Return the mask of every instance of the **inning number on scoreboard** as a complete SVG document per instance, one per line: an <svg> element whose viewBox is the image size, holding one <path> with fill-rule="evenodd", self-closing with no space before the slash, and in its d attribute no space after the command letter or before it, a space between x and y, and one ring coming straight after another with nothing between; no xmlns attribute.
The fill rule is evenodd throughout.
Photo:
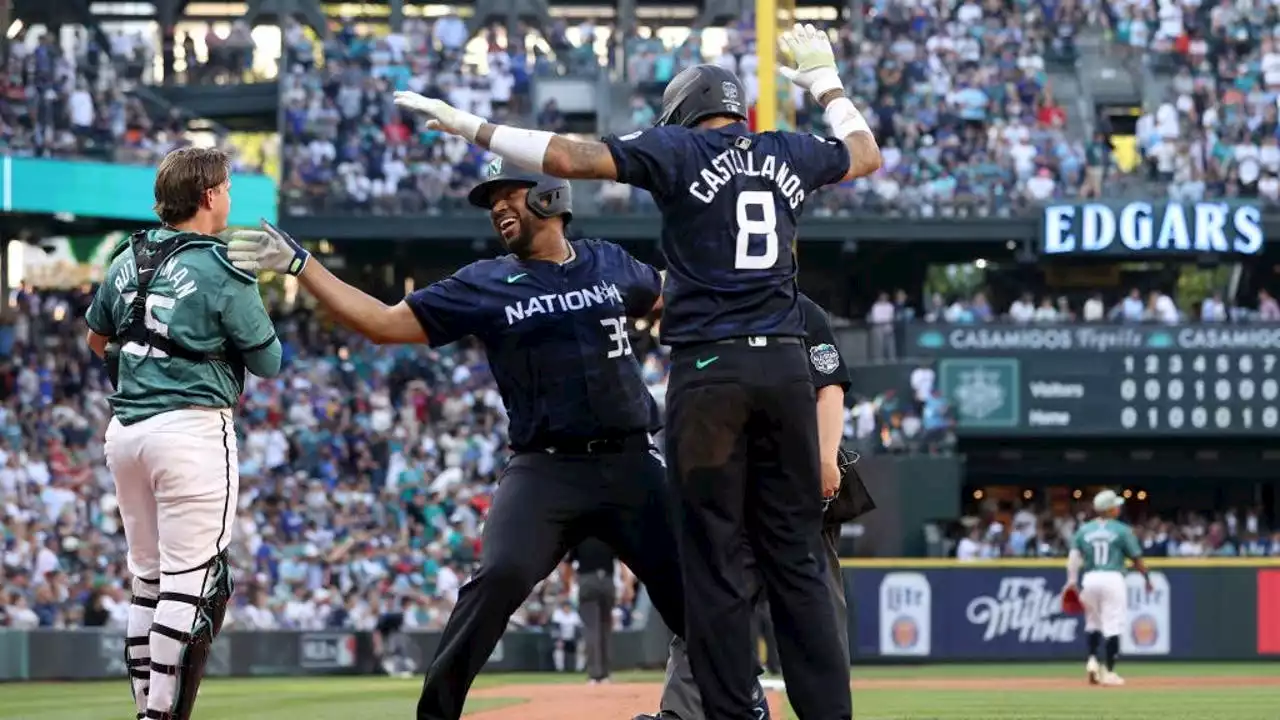
<svg viewBox="0 0 1280 720"><path fill-rule="evenodd" d="M1125 429L1159 430L1201 429L1222 430L1274 429L1280 426L1280 380L1274 378L1279 356L1272 354L1199 353L1166 355L1162 354L1126 355L1123 360L1123 377L1118 388L1122 401L1121 424Z"/></svg>

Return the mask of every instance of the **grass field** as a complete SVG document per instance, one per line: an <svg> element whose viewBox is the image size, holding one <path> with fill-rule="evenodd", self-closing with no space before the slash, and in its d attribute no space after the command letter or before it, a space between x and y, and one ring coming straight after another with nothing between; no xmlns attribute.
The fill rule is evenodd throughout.
<svg viewBox="0 0 1280 720"><path fill-rule="evenodd" d="M860 720L1271 720L1280 719L1280 664L1124 664L1120 667L1130 684L1123 688L1091 688L1084 683L1082 665L1042 664L861 668L854 672L854 716ZM353 678L210 680L201 691L196 720L350 720L411 718L421 679ZM656 709L661 676L651 673L630 673L618 676L612 686L588 687L575 675L485 675L479 680L467 707L468 718L479 720L631 720L633 713ZM126 683L112 682L0 684L0 720L129 720L133 717ZM784 709L774 717L795 717Z"/></svg>

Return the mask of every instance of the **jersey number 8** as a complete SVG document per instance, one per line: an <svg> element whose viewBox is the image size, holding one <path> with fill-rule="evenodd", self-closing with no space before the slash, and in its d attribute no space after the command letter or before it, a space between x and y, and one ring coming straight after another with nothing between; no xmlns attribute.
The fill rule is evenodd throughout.
<svg viewBox="0 0 1280 720"><path fill-rule="evenodd" d="M773 194L767 191L744 191L738 195L736 203L736 223L738 227L734 268L740 270L760 270L772 268L778 260L779 250L777 227L777 218ZM750 242L753 237L763 236L765 243L764 253L757 255L750 253ZM752 218L752 214L758 214L759 218ZM752 208L759 208L756 212L752 213Z"/></svg>

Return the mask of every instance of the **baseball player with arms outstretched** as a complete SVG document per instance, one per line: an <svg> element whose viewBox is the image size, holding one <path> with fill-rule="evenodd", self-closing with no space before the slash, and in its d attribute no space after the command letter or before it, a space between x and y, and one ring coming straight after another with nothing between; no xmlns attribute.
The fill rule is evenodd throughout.
<svg viewBox="0 0 1280 720"><path fill-rule="evenodd" d="M672 348L672 367L666 406L666 454L668 477L680 496L680 556L684 587L688 655L708 719L745 720L755 717L755 664L751 653L749 593L745 574L747 543L759 566L778 633L780 659L791 703L800 720L836 720L851 717L848 673L814 541L822 530L822 466L814 389L804 346L804 318L798 296L794 247L804 200L822 187L871 174L881 166L880 151L865 119L844 92L829 38L811 25L797 26L782 37L783 55L795 63L782 73L817 101L832 132L831 138L791 132L754 132L746 126L746 89L734 73L711 64L684 69L665 88L658 127L600 141L583 141L546 132L493 124L436 99L397 92L397 105L432 118L429 125L489 149L522 168L564 178L615 180L648 191L663 215L661 245L668 267L660 341Z"/></svg>
<svg viewBox="0 0 1280 720"><path fill-rule="evenodd" d="M1127 624L1128 602L1124 571L1127 560L1131 560L1135 569L1144 576L1147 592L1152 592L1152 584L1141 554L1141 547L1130 526L1117 519L1125 501L1112 490L1104 490L1096 495L1092 503L1097 517L1081 526L1074 536L1067 564L1067 588L1075 587L1083 571L1079 593L1085 612L1089 655L1086 667L1089 683L1113 686L1123 685L1124 681L1114 670L1120 643L1120 636ZM1105 643L1104 671L1098 660L1098 650Z"/></svg>

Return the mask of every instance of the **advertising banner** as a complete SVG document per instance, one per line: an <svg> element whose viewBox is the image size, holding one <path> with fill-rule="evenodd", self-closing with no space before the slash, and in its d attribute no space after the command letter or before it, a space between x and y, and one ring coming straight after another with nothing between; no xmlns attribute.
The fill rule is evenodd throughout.
<svg viewBox="0 0 1280 720"><path fill-rule="evenodd" d="M1272 435L1280 428L1280 324L1155 326L1090 324L1062 325L956 325L919 323L906 327L907 355L937 358L937 387L950 402L957 419L957 433L975 436L1116 436L1120 434L1220 436Z"/></svg>
<svg viewBox="0 0 1280 720"><path fill-rule="evenodd" d="M1044 210L1040 250L1045 255L1132 257L1151 257L1170 254L1257 255L1263 251L1265 238L1261 211L1258 207L1241 203L1211 202L1154 204L1146 201L1135 201L1122 205L1103 203L1061 204L1047 206Z"/></svg>
<svg viewBox="0 0 1280 720"><path fill-rule="evenodd" d="M889 657L960 660L1079 659L1084 649L1085 617L1062 614L1060 594L1066 571L1035 568L963 567L913 570L908 567L901 570L856 569L853 580L852 625L856 631L855 656L860 658ZM1121 639L1124 654L1168 657L1186 652L1187 638L1178 631L1190 628L1195 604L1190 588L1180 588L1178 571L1153 571L1153 592L1147 594L1139 576L1128 577L1128 626Z"/></svg>
<svg viewBox="0 0 1280 720"><path fill-rule="evenodd" d="M134 221L152 225L157 221L153 211L156 168L112 163L34 158L5 157L0 160L0 208L4 212L29 213L46 215L67 214L77 216ZM229 222L230 226L253 226L262 218L275 222L277 218L277 192L275 182L266 175L232 174L232 207Z"/></svg>
<svg viewBox="0 0 1280 720"><path fill-rule="evenodd" d="M298 636L300 663L302 667L309 669L336 669L351 668L356 665L357 649L356 636L352 633L304 633Z"/></svg>
<svg viewBox="0 0 1280 720"><path fill-rule="evenodd" d="M1258 570L1257 583L1257 636L1256 641L1258 654L1271 656L1280 655L1280 570Z"/></svg>

